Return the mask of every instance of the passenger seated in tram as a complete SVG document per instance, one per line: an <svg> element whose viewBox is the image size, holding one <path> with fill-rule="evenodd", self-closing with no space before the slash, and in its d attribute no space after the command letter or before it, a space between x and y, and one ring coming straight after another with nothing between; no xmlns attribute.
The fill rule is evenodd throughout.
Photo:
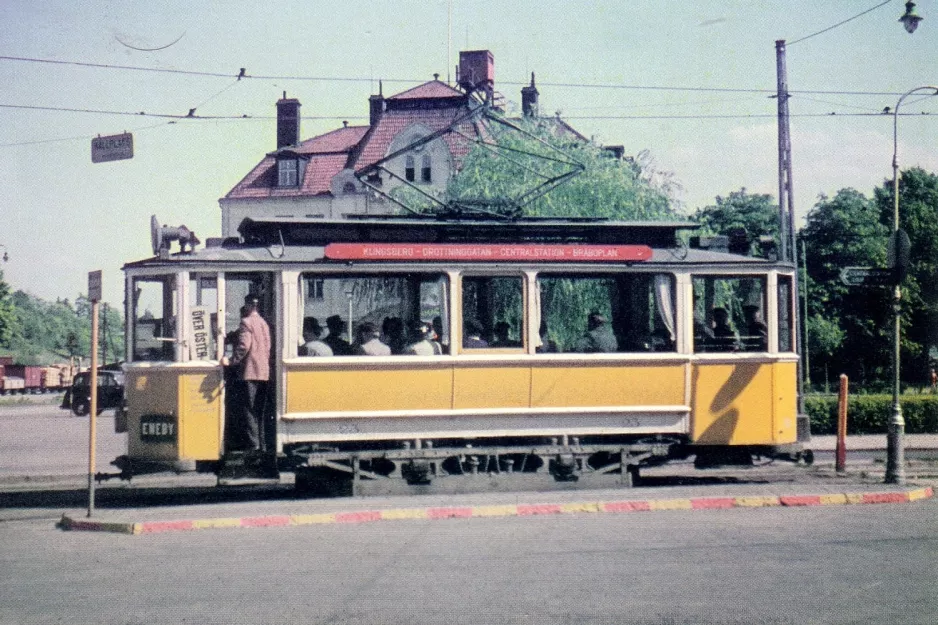
<svg viewBox="0 0 938 625"><path fill-rule="evenodd" d="M441 352L443 354L449 354L449 347L448 343L443 341L444 335L445 337L442 318L441 316L435 316L431 323L432 329L435 335L434 340L440 344Z"/></svg>
<svg viewBox="0 0 938 625"><path fill-rule="evenodd" d="M331 348L334 355L337 356L351 355L352 351L350 343L342 337L343 328L345 324L339 315L332 315L325 320L330 334L323 340Z"/></svg>
<svg viewBox="0 0 938 625"><path fill-rule="evenodd" d="M739 337L737 333L730 323L728 311L724 308L720 307L715 307L712 312L713 324L713 351L737 351L739 348Z"/></svg>
<svg viewBox="0 0 938 625"><path fill-rule="evenodd" d="M542 319L541 321L539 330L540 344L536 346L536 353L558 353L561 351L555 341L549 337L548 329L546 319Z"/></svg>
<svg viewBox="0 0 938 625"><path fill-rule="evenodd" d="M489 347L489 343L481 337L482 327L480 323L474 319L466 319L464 325L463 348L485 348Z"/></svg>
<svg viewBox="0 0 938 625"><path fill-rule="evenodd" d="M431 330L428 324L419 320L415 320L410 325L410 336L411 342L403 352L408 355L431 356L442 354L438 344L434 345L434 342L430 340L430 336Z"/></svg>
<svg viewBox="0 0 938 625"><path fill-rule="evenodd" d="M303 337L305 342L300 349L300 355L311 356L334 356L333 351L330 346L320 339L323 329L315 317L310 316L304 318L303 327Z"/></svg>
<svg viewBox="0 0 938 625"><path fill-rule="evenodd" d="M608 325L604 316L596 311L592 311L587 318L587 330L583 336L578 340L575 346L574 351L581 353L612 353L618 351L618 342L612 330Z"/></svg>
<svg viewBox="0 0 938 625"><path fill-rule="evenodd" d="M390 347L381 341L379 332L377 328L373 323L367 322L363 322L358 326L357 341L352 347L354 355L383 356L391 355L391 351Z"/></svg>
<svg viewBox="0 0 938 625"><path fill-rule="evenodd" d="M745 335L742 339L743 348L747 351L767 351L767 326L762 320L761 311L759 306L750 304L742 307L746 325Z"/></svg>
<svg viewBox="0 0 938 625"><path fill-rule="evenodd" d="M511 325L505 321L500 321L495 324L494 329L494 339L491 346L500 348L505 347L522 347L522 342L513 340L510 337Z"/></svg>
<svg viewBox="0 0 938 625"><path fill-rule="evenodd" d="M661 326L657 326L652 334L650 346L650 351L661 352L672 352L675 348L675 344L673 339L669 330Z"/></svg>
<svg viewBox="0 0 938 625"><path fill-rule="evenodd" d="M407 344L407 340L403 321L397 317L385 317L382 326L382 341L389 346L392 354L397 355L403 354Z"/></svg>

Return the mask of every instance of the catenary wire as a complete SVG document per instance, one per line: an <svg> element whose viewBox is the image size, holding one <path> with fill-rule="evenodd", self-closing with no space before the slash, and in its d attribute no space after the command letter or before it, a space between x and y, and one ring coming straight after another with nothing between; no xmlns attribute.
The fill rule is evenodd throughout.
<svg viewBox="0 0 938 625"><path fill-rule="evenodd" d="M89 68L147 72L219 78L232 78L266 80L281 80L372 83L375 79L359 77L266 75L248 74L243 67L237 72L212 72L178 69L94 63L78 61L32 58L0 55L0 61L28 62L76 66ZM538 84L544 87L635 90L691 92L754 93L775 94L777 89L682 86L618 84L610 83L542 82ZM850 91L812 90L792 90L791 94L863 95L880 96L893 95L898 96L903 94L898 92ZM383 78L382 82L393 83L419 84L426 81L421 79L405 79ZM500 84L511 86L528 86L528 82L500 81Z"/></svg>
<svg viewBox="0 0 938 625"><path fill-rule="evenodd" d="M811 34L800 38L794 41L787 43L787 47L793 45L829 31L860 17L892 2L892 0L886 0L854 16L833 25Z"/></svg>

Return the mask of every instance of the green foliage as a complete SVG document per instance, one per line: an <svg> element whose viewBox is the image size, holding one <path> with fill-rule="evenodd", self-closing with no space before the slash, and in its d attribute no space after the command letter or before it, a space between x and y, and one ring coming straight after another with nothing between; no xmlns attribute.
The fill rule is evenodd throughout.
<svg viewBox="0 0 938 625"><path fill-rule="evenodd" d="M14 334L16 329L16 319L13 313L13 306L8 284L3 280L3 274L0 270L0 348L4 348L8 349L10 341Z"/></svg>
<svg viewBox="0 0 938 625"><path fill-rule="evenodd" d="M599 217L621 220L662 220L675 218L667 192L673 185L665 175L659 188L635 161L616 158L611 152L570 133L557 119L512 120L523 132L495 123L487 124L488 142L499 146L474 145L463 160L459 171L450 180L442 201L457 206L475 206L502 215L511 214L517 204L523 204L524 216L579 217ZM414 189L398 186L392 196L417 209L429 212L437 209L431 201ZM541 184L566 174L572 174L545 194L529 202Z"/></svg>
<svg viewBox="0 0 938 625"><path fill-rule="evenodd" d="M903 285L903 316L906 323L904 330L902 368L906 379L923 380L929 366L929 350L938 345L938 176L916 167L902 172L899 181L899 206L900 226L908 233L911 243L910 266L908 278ZM875 198L880 214L880 222L891 225L893 220L894 198L892 180L886 180L883 185L875 190Z"/></svg>
<svg viewBox="0 0 938 625"><path fill-rule="evenodd" d="M695 221L701 222L703 233L728 234L733 230L742 229L747 233L754 244L759 236L772 236L778 239L779 227L779 210L769 194L750 194L743 188L738 191L731 192L727 197L716 196L716 204L699 209L694 216Z"/></svg>
<svg viewBox="0 0 938 625"><path fill-rule="evenodd" d="M892 414L892 395L851 395L848 399L847 422L847 434L886 434L888 422ZM905 432L911 434L938 433L938 395L903 395L900 399L905 424ZM836 434L838 407L838 398L834 396L806 396L805 401L805 408L810 417L812 435L829 435Z"/></svg>
<svg viewBox="0 0 938 625"><path fill-rule="evenodd" d="M813 377L816 381L824 369L846 374L861 383L888 376L891 349L889 289L865 287L848 287L842 283L839 276L842 268L850 266L885 266L887 230L879 221L879 210L874 203L855 189L841 189L832 199L822 195L807 217L806 225L799 234L804 245L807 275L808 337Z"/></svg>
<svg viewBox="0 0 938 625"><path fill-rule="evenodd" d="M90 303L80 296L74 306L66 299L50 303L18 290L10 297L14 331L3 346L14 356L14 360L20 364L48 364L65 361L74 356L90 358ZM120 313L115 310L102 308L99 323L102 345L101 358L113 361L122 358L124 351L123 324Z"/></svg>

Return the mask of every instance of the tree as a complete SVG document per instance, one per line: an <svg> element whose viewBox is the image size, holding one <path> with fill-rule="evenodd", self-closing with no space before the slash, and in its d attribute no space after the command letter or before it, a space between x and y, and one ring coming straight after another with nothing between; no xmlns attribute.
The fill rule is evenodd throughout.
<svg viewBox="0 0 938 625"><path fill-rule="evenodd" d="M551 118L511 120L520 130L494 122L486 125L486 145L475 144L463 159L459 170L449 181L444 195L439 199L450 207L473 207L502 215L512 215L519 202L524 204L521 214L526 216L579 217L602 217L620 220L655 220L672 219L675 215L668 193L675 186L670 176L653 169L653 160L644 152L640 162L616 157L612 152L567 131L559 120ZM418 211L432 212L444 210L414 189L401 185L391 195ZM525 194L536 193L540 184L570 174L565 179L535 200Z"/></svg>
<svg viewBox="0 0 938 625"><path fill-rule="evenodd" d="M9 298L12 305L13 330L5 346L20 364L46 364L66 360L74 356L88 357L90 353L90 305L86 299L79 297L73 307L67 299L50 303L19 290ZM102 339L106 338L108 344L106 351L109 360L121 357L124 349L123 326L120 313L109 308L101 320Z"/></svg>
<svg viewBox="0 0 938 625"><path fill-rule="evenodd" d="M905 324L903 346L905 351L902 370L908 373L906 377L923 381L929 367L929 351L938 344L938 176L917 167L901 172L899 182L899 208L900 226L910 235L911 247L909 275L903 286L903 316ZM882 223L891 225L893 221L894 200L892 180L888 180L874 192Z"/></svg>
<svg viewBox="0 0 938 625"><path fill-rule="evenodd" d="M746 233L753 246L760 236L773 236L778 242L779 224L779 209L769 194L750 194L742 187L739 191L732 192L726 197L716 196L716 205L711 205L698 210L693 218L701 223L704 232L728 235L739 228Z"/></svg>
<svg viewBox="0 0 938 625"><path fill-rule="evenodd" d="M13 311L13 305L11 300L9 287L3 279L3 272L0 270L0 348L8 349L15 330L16 320Z"/></svg>
<svg viewBox="0 0 938 625"><path fill-rule="evenodd" d="M832 199L822 195L807 216L806 223L799 236L805 247L806 257L809 353L811 362L833 368L835 374L844 373L861 381L868 381L872 378L886 379L890 360L889 324L890 312L886 289L871 287L848 287L838 278L842 268L850 266L866 266L881 267L885 264L887 229L879 222L879 210L873 202L855 189L841 189Z"/></svg>

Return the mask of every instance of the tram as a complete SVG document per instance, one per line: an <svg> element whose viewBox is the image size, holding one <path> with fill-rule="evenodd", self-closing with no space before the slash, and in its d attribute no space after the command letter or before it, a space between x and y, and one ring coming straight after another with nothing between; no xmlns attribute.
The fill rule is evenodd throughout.
<svg viewBox="0 0 938 625"><path fill-rule="evenodd" d="M298 489L341 488L354 493L460 491L483 485L493 488L633 485L643 467L694 456L699 465L748 462L755 456L801 459L809 427L797 411L794 265L730 248L726 237L690 237L697 225L683 222L616 222L599 219L388 217L364 217L340 221L245 219L235 239L210 239L201 250L188 230L153 226L154 257L126 264L126 409L115 423L128 434L128 453L115 461L123 477L161 470L214 472L221 477L294 473ZM264 434L267 451L258 462L237 450L241 411L236 376L222 365L245 300L255 300L271 331L272 343ZM307 346L332 340L331 357ZM367 340L388 348L364 349Z"/></svg>

